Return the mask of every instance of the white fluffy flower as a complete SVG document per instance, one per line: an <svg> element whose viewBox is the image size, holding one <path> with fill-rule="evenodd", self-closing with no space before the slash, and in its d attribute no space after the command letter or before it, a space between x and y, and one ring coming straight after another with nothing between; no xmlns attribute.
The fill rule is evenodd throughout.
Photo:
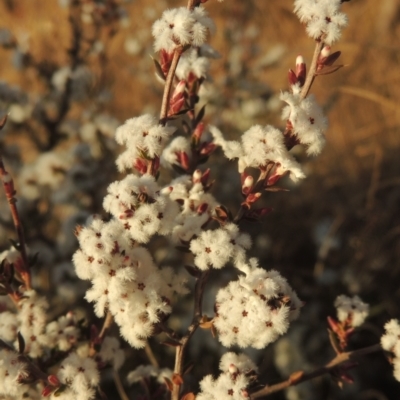
<svg viewBox="0 0 400 400"><path fill-rule="evenodd" d="M201 7L197 7L192 10L188 10L185 6L164 11L162 17L153 24L152 33L155 40L154 47L156 51L163 49L170 53L179 45L186 45L201 46L205 41L208 34L213 32L215 28L213 21L207 15L206 11Z"/></svg>
<svg viewBox="0 0 400 400"><path fill-rule="evenodd" d="M29 374L28 369L28 365L21 360L18 353L5 349L0 349L0 397L8 399L20 399L24 398L24 393L28 392L29 386L25 384L21 384L20 382L23 378L27 378Z"/></svg>
<svg viewBox="0 0 400 400"><path fill-rule="evenodd" d="M182 55L180 59L176 70L176 74L179 79L183 79L188 80L190 74L193 74L197 79L205 78L209 69L210 63L207 57L203 57L199 55L197 49L191 49Z"/></svg>
<svg viewBox="0 0 400 400"><path fill-rule="evenodd" d="M316 155L321 152L325 143L324 133L327 128L327 121L323 113L321 108L317 103L313 95L309 95L304 99L301 98L299 94L292 94L288 92L283 92L280 96L281 100L289 104L283 110L282 115L282 119L290 121L293 127L293 131L299 139L300 143L306 145L308 154L312 154Z"/></svg>
<svg viewBox="0 0 400 400"><path fill-rule="evenodd" d="M157 234L164 235L169 234L174 226L174 221L179 212L179 208L175 201L172 200L167 193L161 192L154 178L149 175L144 175L140 177L133 175L127 175L123 180L112 183L108 188L108 194L104 199L103 206L105 210L121 221L121 226L130 233L133 240L142 243L147 243L153 235Z"/></svg>
<svg viewBox="0 0 400 400"><path fill-rule="evenodd" d="M66 351L70 350L73 345L77 342L80 333L78 328L77 328L75 319L72 313L68 313L67 315L59 317L57 321L50 322L46 327L46 330L43 336L43 340L48 348L53 349L57 348L62 351Z"/></svg>
<svg viewBox="0 0 400 400"><path fill-rule="evenodd" d="M73 398L81 400L90 400L95 398L96 391L95 390L100 381L100 377L96 362L92 359L87 357L81 357L75 353L71 353L61 363L57 376L60 382L68 386L70 392Z"/></svg>
<svg viewBox="0 0 400 400"><path fill-rule="evenodd" d="M174 127L160 125L158 119L148 113L141 116L129 119L116 130L115 138L118 143L128 148L117 158L116 162L118 169L122 172L133 167L134 161L138 158L148 157L153 158L160 156L167 142L175 129Z"/></svg>
<svg viewBox="0 0 400 400"><path fill-rule="evenodd" d="M172 230L171 238L173 242L177 244L188 243L194 236L202 233L204 224L210 219L214 209L219 204L211 194L206 192L201 182L194 183L192 177L185 175L172 181L169 188L173 189L168 192L171 199L181 205L181 212L177 216L174 222L174 226Z"/></svg>
<svg viewBox="0 0 400 400"><path fill-rule="evenodd" d="M42 337L46 326L47 310L48 306L47 301L33 290L24 292L24 296L20 302L20 310L17 317L19 324L19 331L24 339L25 343L25 353L34 358L42 355L43 351ZM17 343L15 343L15 347L17 347Z"/></svg>
<svg viewBox="0 0 400 400"><path fill-rule="evenodd" d="M256 373L257 369L255 365L246 355L242 354L237 355L234 353L230 352L223 355L220 362L220 369L222 372L216 380L210 375L206 376L200 383L201 392L196 397L197 400L223 400L227 399L234 400L245 400L249 398L249 395L247 389L250 383L250 375Z"/></svg>
<svg viewBox="0 0 400 400"><path fill-rule="evenodd" d="M251 245L251 241L249 235L243 233L239 233L238 227L234 224L228 224L228 225L213 231L209 230L202 232L199 237L191 241L190 245L190 249L195 256L194 262L197 267L202 270L206 270L210 268L214 268L219 269L225 266L230 259L242 261L245 256L245 249L249 249Z"/></svg>
<svg viewBox="0 0 400 400"><path fill-rule="evenodd" d="M225 155L228 159L238 158L239 172L243 172L245 168L250 167L257 168L264 167L271 162L275 164L275 168L279 168L281 173L289 172L291 179L295 181L305 176L300 166L289 153L286 148L283 135L279 130L269 125L265 126L255 125L248 130L242 135L241 142L225 140L221 132L215 127L209 127L210 131L214 139L214 143L222 147Z"/></svg>
<svg viewBox="0 0 400 400"><path fill-rule="evenodd" d="M16 339L17 335L18 327L18 323L17 314L12 313L8 311L0 312L0 339L7 342L12 342Z"/></svg>
<svg viewBox="0 0 400 400"><path fill-rule="evenodd" d="M341 35L341 29L347 26L348 20L346 15L340 11L342 0L295 0L295 6L294 10L301 22L305 23L307 32L309 36L315 39L322 39L326 44L330 45L339 39Z"/></svg>
<svg viewBox="0 0 400 400"><path fill-rule="evenodd" d="M177 136L179 137L174 138L164 150L161 157L161 163L164 167L169 168L174 164L179 165L178 159L179 153L186 153L191 159L191 145L187 137L181 136Z"/></svg>
<svg viewBox="0 0 400 400"><path fill-rule="evenodd" d="M397 381L400 381L400 325L399 320L393 319L385 324L385 332L381 339L381 344L383 349L394 354L393 362L394 372L394 376Z"/></svg>
<svg viewBox="0 0 400 400"><path fill-rule="evenodd" d="M242 347L252 347L260 349L266 346L288 330L290 322L298 316L301 303L296 294L288 284L286 280L275 270L268 271L255 267L255 261L251 260L253 265L248 267L246 275L240 276L238 280L230 282L226 287L219 290L216 299L216 315L214 323L219 335L219 339L223 345L229 347L236 344Z"/></svg>
<svg viewBox="0 0 400 400"><path fill-rule="evenodd" d="M118 339L114 337L106 336L102 342L100 352L99 350L98 356L103 362L111 364L116 371L121 367L125 360L125 355L124 351L120 347L120 343Z"/></svg>
<svg viewBox="0 0 400 400"><path fill-rule="evenodd" d="M342 322L346 321L353 327L358 327L364 322L368 315L369 311L369 305L365 303L357 296L351 298L344 295L339 295L336 299L334 304L337 310L338 319Z"/></svg>
<svg viewBox="0 0 400 400"><path fill-rule="evenodd" d="M78 237L81 248L76 252L73 259L76 267L77 275L82 279L91 280L92 286L87 292L85 298L90 302L96 303L94 309L97 316L103 317L107 308L111 312L116 322L120 327L122 336L134 347L144 347L147 338L153 334L154 325L160 321L161 317L171 312L171 304L174 293L184 294L186 290L184 277L168 268L158 269L147 249L137 246L130 238L130 234L118 220L112 220L108 223L95 219L89 227L83 228Z"/></svg>

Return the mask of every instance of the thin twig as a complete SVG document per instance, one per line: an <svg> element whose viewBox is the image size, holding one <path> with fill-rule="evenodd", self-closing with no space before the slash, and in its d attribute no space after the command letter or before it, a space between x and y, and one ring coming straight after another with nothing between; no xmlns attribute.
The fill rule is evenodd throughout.
<svg viewBox="0 0 400 400"><path fill-rule="evenodd" d="M332 370L349 361L353 361L362 356L376 352L381 351L382 349L380 344L376 344L371 346L357 350L339 354L324 366L321 367L309 373L303 373L301 372L292 374L290 378L282 382L272 385L267 385L250 396L250 400L254 400L259 398L264 397L285 389L291 386L295 386L301 383L315 378L331 372Z"/></svg>
<svg viewBox="0 0 400 400"><path fill-rule="evenodd" d="M209 274L208 270L207 272L203 272L196 282L195 288L194 305L194 310L192 322L188 328L186 334L182 337L180 341L180 345L176 347L176 351L174 373L182 377L183 369L183 365L184 355L185 349L190 339L197 329L199 327L202 315L202 303L205 285ZM171 398L171 400L179 400L180 386L179 384L173 383L173 388Z"/></svg>
<svg viewBox="0 0 400 400"><path fill-rule="evenodd" d="M172 62L167 75L164 89L162 102L160 116L160 124L165 125L167 121L168 111L169 110L170 94L172 86L175 76L175 72L181 56L183 52L183 46L178 46L174 51Z"/></svg>
<svg viewBox="0 0 400 400"><path fill-rule="evenodd" d="M113 370L113 379L117 390L121 400L129 400L129 398L124 389L121 379L117 370Z"/></svg>
<svg viewBox="0 0 400 400"><path fill-rule="evenodd" d="M9 204L14 226L18 237L19 243L19 249L23 263L22 269L23 269L20 273L25 285L26 289L31 289L31 276L29 268L29 263L27 254L26 249L26 244L25 237L21 220L18 211L16 204L18 200L15 198L16 190L15 192L13 181L9 173L6 171L1 154L0 155L0 175L7 200ZM4 126L7 118L5 116L0 123L0 130Z"/></svg>
<svg viewBox="0 0 400 400"><path fill-rule="evenodd" d="M109 329L113 322L113 317L110 311L108 311L101 330L98 337L101 339L103 339L105 335L107 330Z"/></svg>
<svg viewBox="0 0 400 400"><path fill-rule="evenodd" d="M145 347L145 351L146 355L150 362L152 366L156 367L154 368L159 368L159 364L157 358L156 358L152 349L148 341L147 340Z"/></svg>
<svg viewBox="0 0 400 400"><path fill-rule="evenodd" d="M95 340L91 345L89 352L89 356L92 357L96 354L97 350L96 352L95 344L99 342L101 343L108 329L109 329L113 322L113 317L110 311L108 311L106 316L103 322L103 325L101 330L99 334L96 338L96 342Z"/></svg>
<svg viewBox="0 0 400 400"><path fill-rule="evenodd" d="M317 73L318 62L320 54L324 46L324 44L323 40L319 40L316 44L314 52L312 61L305 81L300 94L301 99L304 99L308 94L310 90L316 76L317 76L316 71Z"/></svg>

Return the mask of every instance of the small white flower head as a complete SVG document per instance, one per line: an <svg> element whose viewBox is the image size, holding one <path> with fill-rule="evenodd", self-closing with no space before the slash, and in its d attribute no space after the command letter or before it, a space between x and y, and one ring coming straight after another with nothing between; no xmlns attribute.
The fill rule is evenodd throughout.
<svg viewBox="0 0 400 400"><path fill-rule="evenodd" d="M177 136L179 137L174 138L164 150L161 157L161 163L165 168L170 168L174 165L181 165L179 157L181 153L186 153L186 154L190 160L192 154L190 141L186 137L182 136Z"/></svg>
<svg viewBox="0 0 400 400"><path fill-rule="evenodd" d="M384 325L385 332L381 338L381 344L383 349L387 351L393 353L394 357L392 361L394 369L394 376L397 381L400 381L400 324L398 320L393 319L388 322Z"/></svg>
<svg viewBox="0 0 400 400"><path fill-rule="evenodd" d="M199 236L203 231L204 224L210 219L214 209L219 204L213 196L207 192L201 181L194 183L191 176L185 175L173 180L169 187L169 195L171 199L179 203L181 210L180 214L176 217L172 231L171 238L174 243L179 244L188 244L195 235Z"/></svg>
<svg viewBox="0 0 400 400"><path fill-rule="evenodd" d="M397 319L393 319L388 322L384 325L385 333L381 338L381 344L383 349L387 351L395 354L395 356L400 358L400 324Z"/></svg>
<svg viewBox="0 0 400 400"><path fill-rule="evenodd" d="M315 39L322 39L326 44L330 45L337 41L340 38L342 29L347 26L348 20L346 15L340 11L342 0L295 0L295 4L294 11L302 22L306 24L306 31L309 36Z"/></svg>
<svg viewBox="0 0 400 400"><path fill-rule="evenodd" d="M108 188L108 194L104 199L103 206L106 211L111 213L116 219L121 221L121 225L125 230L129 232L133 240L142 243L147 243L153 235L157 234L164 235L169 234L174 225L173 222L179 212L179 206L170 198L168 194L161 192L153 176L145 175L138 177L134 175L127 175L123 180L112 183Z"/></svg>
<svg viewBox="0 0 400 400"><path fill-rule="evenodd" d="M259 268L255 268L253 262L253 266L248 266L246 276L240 276L238 280L230 282L226 287L219 290L216 299L216 315L214 319L214 325L218 332L221 343L225 346L229 347L236 344L242 347L253 347L259 349L263 348L274 341L288 330L290 321L298 317L301 303L296 294L290 287L285 279L276 271L269 271Z"/></svg>
<svg viewBox="0 0 400 400"><path fill-rule="evenodd" d="M118 144L124 145L128 148L117 158L116 162L118 169L122 172L133 167L134 163L136 159L145 157L150 158L154 158L160 156L168 140L176 129L173 127L160 125L158 119L148 113L141 116L129 119L116 130L115 138Z"/></svg>
<svg viewBox="0 0 400 400"><path fill-rule="evenodd" d="M97 356L105 363L110 363L116 371L121 367L125 360L125 355L124 351L120 347L120 343L118 339L114 337L106 336L101 344L101 348Z"/></svg>
<svg viewBox="0 0 400 400"><path fill-rule="evenodd" d="M43 347L41 339L46 327L46 322L48 305L47 301L33 290L24 292L24 296L20 302L20 310L17 317L19 324L19 331L24 339L25 343L25 353L34 358L42 355L43 351ZM13 345L18 348L17 342Z"/></svg>
<svg viewBox="0 0 400 400"><path fill-rule="evenodd" d="M100 381L100 377L96 362L91 358L85 357L81 357L76 353L71 353L61 363L57 376L60 382L68 386L74 397L73 398L84 400L90 400L95 398L96 392L95 390Z"/></svg>
<svg viewBox="0 0 400 400"><path fill-rule="evenodd" d="M323 113L321 108L317 103L313 95L310 95L304 99L300 98L300 94L284 92L280 96L281 100L287 103L289 105L283 108L282 119L289 120L293 127L293 131L296 135L300 143L307 146L307 153L310 155L316 155L320 153L324 147L325 141L324 133L327 128L327 121Z"/></svg>
<svg viewBox="0 0 400 400"><path fill-rule="evenodd" d="M46 330L44 335L42 341L44 341L47 347L51 349L58 349L61 351L68 351L78 340L80 332L76 325L76 321L72 313L68 313L67 315L61 317L56 321L51 322L46 326Z"/></svg>
<svg viewBox="0 0 400 400"><path fill-rule="evenodd" d="M0 349L0 397L8 399L20 399L24 398L24 393L28 392L30 386L20 383L23 379L28 377L29 375L28 365L21 360L18 353L12 351L7 349Z"/></svg>
<svg viewBox="0 0 400 400"><path fill-rule="evenodd" d="M73 256L73 261L75 265L75 271L79 278L85 280L90 280L100 276L107 276L115 270L126 264L124 253L131 248L129 233L125 230L123 225L118 220L111 220L107 223L96 217L89 226L83 228L80 232L78 237L80 248Z"/></svg>
<svg viewBox="0 0 400 400"><path fill-rule="evenodd" d="M351 298L344 295L339 295L336 299L334 305L337 310L337 314L339 321L344 322L346 321L350 326L354 327L358 327L364 322L368 315L369 311L369 305L365 303L357 296Z"/></svg>
<svg viewBox="0 0 400 400"><path fill-rule="evenodd" d="M209 127L211 133L214 138L214 143L222 147L225 155L228 159L238 158L238 162L239 172L243 172L245 168L250 167L257 168L264 167L271 163L275 163L275 169L279 169L279 174L281 175L286 172L290 172L290 176L293 181L306 177L298 164L286 149L282 132L275 128L269 125L265 126L255 125L248 130L242 135L241 142L225 140L222 134L216 127Z"/></svg>
<svg viewBox="0 0 400 400"><path fill-rule="evenodd" d="M194 239L190 242L190 249L195 256L194 262L199 269L204 270L211 268L219 269L225 266L232 257L234 261L239 260L243 260L245 256L245 249L250 248L251 244L250 237L246 234L239 233L238 227L234 224L226 224L228 225L213 231L209 230L201 233L198 238Z"/></svg>
<svg viewBox="0 0 400 400"><path fill-rule="evenodd" d="M198 79L206 77L210 66L209 58L200 56L197 49L191 49L182 54L180 59L176 71L176 76L180 79L190 80L191 76L192 75Z"/></svg>
<svg viewBox="0 0 400 400"><path fill-rule="evenodd" d="M204 7L196 7L193 11L183 7L165 10L162 17L153 24L152 33L155 40L154 45L155 51L164 50L170 53L179 45L186 46L184 45L200 46L206 41L208 34L214 32L215 26L212 20L208 17Z"/></svg>
<svg viewBox="0 0 400 400"><path fill-rule="evenodd" d="M210 375L206 376L200 383L201 392L196 397L197 400L220 400L224 399L241 400L245 400L249 398L249 395L247 389L250 383L250 373L258 371L255 365L246 355L242 354L237 355L234 353L230 352L223 355L220 362L220 369L222 372L216 380Z"/></svg>
<svg viewBox="0 0 400 400"><path fill-rule="evenodd" d="M18 324L17 314L12 313L8 311L0 312L0 339L6 342L12 342L16 339L19 323Z"/></svg>

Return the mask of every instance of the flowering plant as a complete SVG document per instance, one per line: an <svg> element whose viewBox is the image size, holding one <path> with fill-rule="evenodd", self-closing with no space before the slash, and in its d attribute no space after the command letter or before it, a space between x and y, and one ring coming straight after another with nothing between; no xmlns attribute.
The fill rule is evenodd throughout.
<svg viewBox="0 0 400 400"><path fill-rule="evenodd" d="M126 374L129 385L142 384L144 394L139 398L180 400L257 399L328 373L340 385L353 380L348 370L354 368L354 359L383 349L392 354L395 378L399 380L399 322L393 319L385 325L386 332L379 343L349 351L350 339L368 316L369 306L358 297L341 295L336 298L337 319L328 316L329 338L336 356L327 364L310 372L300 369L278 384L269 384L249 354L228 352L220 357L218 378L207 374L195 385L189 383L188 352L197 332L212 336L225 347L264 349L289 331L291 323L298 318L304 305L291 283L291 277L272 269L250 254L253 245L251 235L245 230L247 221L258 222L272 210L262 204L263 193L285 191L287 186L306 178L305 170L295 156L295 148L302 146L308 156L320 154L325 144L327 121L311 90L315 79L339 70L343 66L336 64L341 52L331 50L347 23L342 0L294 0L294 12L315 44L314 56L309 64L299 55L288 74L289 90L282 92L284 129L258 124L249 127L238 140L228 139L216 125L207 124L205 106L199 107L204 84L209 75L210 60L217 54L206 42L216 28L206 8L206 0L189 0L187 6L166 10L153 25L154 50L156 54L153 60L157 78L164 84L159 117L149 112L127 120L115 130L115 141L125 149L116 157L116 167L123 176L108 185L102 203L103 215L93 215L74 227L79 246L72 257L76 276L90 284L84 295L103 325L89 324L71 311L53 318L45 295L35 290L32 269L38 259L29 249L16 204L16 185L0 158L0 174L18 238L11 249L1 253L0 291L10 299L0 313L0 395L10 399L42 397L89 400L103 396L104 372L111 367L118 395L125 400L129 398L120 375L127 357L126 343L134 349L145 349L149 361ZM24 195L33 200L40 199L41 189L59 187L68 171L73 188L58 195L63 202L88 200L97 187L90 183L91 166L101 164L101 147L96 159L87 147L76 147L75 160L67 153L64 157L42 156L33 169L21 171L21 181L31 185ZM62 83L59 70L53 77L54 85L62 87L57 118L43 120L50 133L47 144L50 148L58 141L51 134L60 127L71 104L71 89L79 63L85 53L79 43L82 19L99 29L104 25L111 30L118 14L116 1L102 3L73 0L70 5L75 47L70 51L72 63ZM219 149L228 160L234 160L235 179L240 182L242 202L234 209L223 204L214 189L213 169L203 167ZM149 343L155 336L175 351L174 367L161 369ZM187 327L174 327L178 306L190 293L194 304ZM216 290L213 313L204 311L204 304L211 295L208 290L212 276L225 273L225 283ZM166 252L180 252L167 266L156 253L162 249ZM92 124L82 129L82 136L95 137L99 128ZM115 142L103 139L105 148L112 149ZM74 197L84 181L81 199ZM115 329L125 342L110 333ZM5 116L0 123L2 129L8 120ZM81 13L75 20L73 11ZM89 50L96 48L93 40Z"/></svg>

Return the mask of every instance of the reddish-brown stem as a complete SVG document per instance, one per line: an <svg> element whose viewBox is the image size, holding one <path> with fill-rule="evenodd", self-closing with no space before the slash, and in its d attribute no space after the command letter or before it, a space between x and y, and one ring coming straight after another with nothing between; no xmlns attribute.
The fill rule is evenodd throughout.
<svg viewBox="0 0 400 400"><path fill-rule="evenodd" d="M23 264L21 274L21 276L24 282L26 289L31 289L31 276L29 268L29 264L27 255L26 250L26 245L24 233L21 221L19 215L18 210L16 205L17 199L14 197L16 193L13 188L13 184L11 179L10 183L6 183L7 178L9 175L5 168L1 155L0 156L0 175L2 179L3 186L10 209L13 221L14 226L18 237L19 243L19 249L21 256Z"/></svg>
<svg viewBox="0 0 400 400"><path fill-rule="evenodd" d="M200 325L202 314L202 302L205 285L209 274L208 271L202 273L196 282L195 288L194 301L194 310L192 322L188 328L186 333L179 341L180 345L176 347L174 374L182 376L183 372L183 365L184 355L185 349L190 339ZM171 396L171 400L179 400L180 388L180 384L173 383L173 387Z"/></svg>
<svg viewBox="0 0 400 400"><path fill-rule="evenodd" d="M113 322L113 317L110 311L108 311L104 320L102 328L99 334L96 339L101 343L108 329L109 329ZM89 351L89 355L92 357L96 354L95 343L92 343Z"/></svg>
<svg viewBox="0 0 400 400"><path fill-rule="evenodd" d="M183 51L183 46L178 46L174 51L173 57L166 79L163 95L160 116L160 124L164 126L167 122L168 110L169 112L170 95L171 89L174 81L175 73L180 58Z"/></svg>
<svg viewBox="0 0 400 400"><path fill-rule="evenodd" d="M311 372L307 373L300 372L294 374L288 379L282 382L272 385L267 385L263 388L252 394L249 399L253 400L264 397L285 389L291 386L294 386L306 381L310 380L323 375L329 373L336 368L350 361L354 361L360 357L382 350L380 343L371 346L357 350L341 353L337 355L329 362L324 366L318 368Z"/></svg>

